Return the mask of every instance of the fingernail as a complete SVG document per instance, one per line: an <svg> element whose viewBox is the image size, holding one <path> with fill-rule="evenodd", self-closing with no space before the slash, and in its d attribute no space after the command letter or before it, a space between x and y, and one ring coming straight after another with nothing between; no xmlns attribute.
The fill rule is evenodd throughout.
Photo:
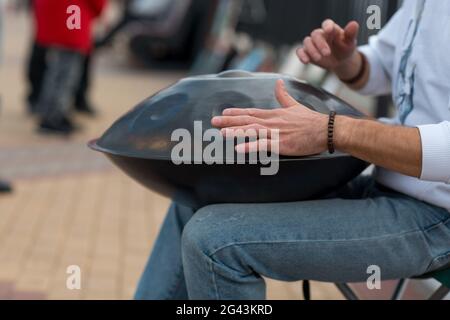
<svg viewBox="0 0 450 320"><path fill-rule="evenodd" d="M221 118L216 116L217 117L213 117L211 121L213 125L219 125L221 122Z"/></svg>

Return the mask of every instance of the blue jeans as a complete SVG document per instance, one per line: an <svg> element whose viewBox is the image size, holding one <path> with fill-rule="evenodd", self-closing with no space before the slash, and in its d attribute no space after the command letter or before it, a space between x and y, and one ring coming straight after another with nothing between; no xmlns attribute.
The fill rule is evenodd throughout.
<svg viewBox="0 0 450 320"><path fill-rule="evenodd" d="M45 73L41 89L37 106L37 110L41 115L43 122L58 124L67 116L71 103L71 99L76 92L76 88L80 80L83 67L83 59L85 59L82 54L75 51L54 47L48 49L49 59L47 69Z"/></svg>
<svg viewBox="0 0 450 320"><path fill-rule="evenodd" d="M204 207L197 211L172 203L136 292L135 299L265 299L265 283L262 276L283 281L295 281L305 279L330 282L362 282L368 279L367 268L371 265L380 266L382 280L411 277L441 268L450 262L450 212L377 185L371 177L359 177L337 193L325 199L300 202L261 204L223 204Z"/></svg>

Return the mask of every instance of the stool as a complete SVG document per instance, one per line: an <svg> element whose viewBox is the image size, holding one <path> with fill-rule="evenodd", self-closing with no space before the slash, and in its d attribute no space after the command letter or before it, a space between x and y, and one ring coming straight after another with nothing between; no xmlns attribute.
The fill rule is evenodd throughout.
<svg viewBox="0 0 450 320"><path fill-rule="evenodd" d="M432 278L436 280L441 284L439 288L427 299L430 300L440 300L444 299L446 295L450 292L450 264L443 268L420 276L413 277L413 279L430 279ZM335 283L336 286L343 295L347 300L359 300L358 296L355 293L346 283ZM400 279L392 295L391 300L399 300L401 299L406 288L408 283L408 279ZM310 285L308 279L303 282L303 293L305 300L310 300Z"/></svg>

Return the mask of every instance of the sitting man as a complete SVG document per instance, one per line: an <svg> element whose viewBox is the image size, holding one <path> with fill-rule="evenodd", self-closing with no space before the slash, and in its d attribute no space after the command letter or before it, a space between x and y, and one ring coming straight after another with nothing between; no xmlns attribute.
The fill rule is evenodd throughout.
<svg viewBox="0 0 450 320"><path fill-rule="evenodd" d="M300 202L264 204L225 204L208 206L197 210L172 204L136 293L137 299L265 299L265 277L286 281L307 279L331 282L359 282L368 280L367 268L371 265L380 266L382 279L406 278L439 269L450 262L450 56L450 43L444 39L450 39L450 2L414 0L407 1L380 33L371 39L369 45L357 48L356 41L359 26L355 21L342 28L329 19L304 40L304 47L297 51L302 63L313 63L334 72L340 79L352 88L366 94L379 95L392 91L398 114L394 119L369 120L336 116L330 146L378 166L372 176L357 178L331 198ZM327 151L329 139L327 133L329 117L306 108L290 97L280 80L276 88L276 95L282 107L276 110L244 109L230 109L212 120L213 125L224 130L228 134L239 128L258 128L279 129L280 154L302 156ZM237 146L238 153L257 149L257 144L250 143Z"/></svg>

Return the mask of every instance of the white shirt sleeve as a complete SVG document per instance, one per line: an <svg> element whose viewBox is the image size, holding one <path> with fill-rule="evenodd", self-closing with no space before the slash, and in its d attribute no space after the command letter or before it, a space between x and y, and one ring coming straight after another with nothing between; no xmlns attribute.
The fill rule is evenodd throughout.
<svg viewBox="0 0 450 320"><path fill-rule="evenodd" d="M370 37L368 45L361 46L359 49L366 57L370 66L369 80L365 87L358 91L365 95L384 95L391 92L391 82L394 66L395 51L398 44L399 34L398 30L400 25L404 24L405 14L404 7L401 7L377 35Z"/></svg>
<svg viewBox="0 0 450 320"><path fill-rule="evenodd" d="M429 181L443 182L450 185L450 121L446 121L439 124L435 124L418 126L420 133L422 144L422 168L421 179Z"/></svg>

